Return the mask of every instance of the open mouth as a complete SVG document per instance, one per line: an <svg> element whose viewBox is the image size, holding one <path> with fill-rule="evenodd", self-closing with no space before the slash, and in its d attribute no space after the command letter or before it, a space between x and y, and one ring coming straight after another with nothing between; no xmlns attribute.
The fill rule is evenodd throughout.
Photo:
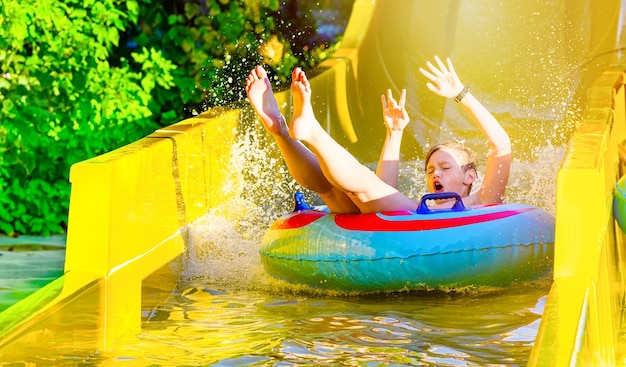
<svg viewBox="0 0 626 367"><path fill-rule="evenodd" d="M439 191L443 190L443 186L442 184L438 182L434 182L433 185L433 187L435 191Z"/></svg>

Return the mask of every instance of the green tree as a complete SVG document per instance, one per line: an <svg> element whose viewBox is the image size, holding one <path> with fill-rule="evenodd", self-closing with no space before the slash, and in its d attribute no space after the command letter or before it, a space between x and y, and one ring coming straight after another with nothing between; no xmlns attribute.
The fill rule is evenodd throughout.
<svg viewBox="0 0 626 367"><path fill-rule="evenodd" d="M158 129L217 105L226 105L244 98L241 83L251 68L260 63L266 64L276 83L286 83L294 66L312 67L331 54L337 45L335 37L315 39L320 33L310 3L293 0L4 0L0 5L0 233L48 235L66 231L69 202L69 169L74 163L109 151L136 140ZM322 0L321 7L339 1L346 19L353 0ZM299 35L306 35L306 40L297 42ZM328 24L338 23L336 19L327 19Z"/></svg>
<svg viewBox="0 0 626 367"><path fill-rule="evenodd" d="M239 101L245 97L241 83L254 66L262 63L267 66L276 83L288 83L292 69L297 65L307 68L311 68L330 55L337 46L338 36L334 36L321 42L311 41L316 29L314 8L337 6L341 11L326 11L326 14L335 14L335 19L327 19L327 23L345 24L354 0L325 0L321 3L291 0L172 0L160 2L149 0L140 0L138 26L125 32L119 46L114 52L118 57L126 57L135 48L147 47L162 50L165 56L178 67L172 73L175 79L175 86L171 91L156 87L153 93L153 112L159 116L159 123L163 125L171 124L182 117L180 111L187 117L211 107ZM342 25L335 25L342 31Z"/></svg>
<svg viewBox="0 0 626 367"><path fill-rule="evenodd" d="M166 89L172 85L173 64L161 56L161 50L141 48L134 51L129 58L118 58L116 67L108 62L110 51L119 41L121 33L131 24L136 24L139 9L137 1L93 0L21 0L5 0L0 9L0 231L11 235L24 233L48 235L65 231L69 201L69 168L73 163L109 151L147 134L157 127L149 107L152 90L157 86ZM131 68L131 62L140 66L139 70Z"/></svg>

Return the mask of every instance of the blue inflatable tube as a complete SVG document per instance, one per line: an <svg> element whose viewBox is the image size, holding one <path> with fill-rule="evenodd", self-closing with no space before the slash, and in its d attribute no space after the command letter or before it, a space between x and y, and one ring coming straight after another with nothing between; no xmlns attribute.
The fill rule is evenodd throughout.
<svg viewBox="0 0 626 367"><path fill-rule="evenodd" d="M554 217L542 209L522 204L505 204L466 208L456 193L426 194L416 211L362 214L332 214L307 206L300 194L296 196L296 209L271 224L262 241L261 258L267 272L276 278L317 288L349 292L371 292L422 289L445 289L473 286L489 286L500 287L534 279L551 271L553 263L554 241ZM432 210L426 206L426 200L447 198L452 197L457 201L452 209Z"/></svg>

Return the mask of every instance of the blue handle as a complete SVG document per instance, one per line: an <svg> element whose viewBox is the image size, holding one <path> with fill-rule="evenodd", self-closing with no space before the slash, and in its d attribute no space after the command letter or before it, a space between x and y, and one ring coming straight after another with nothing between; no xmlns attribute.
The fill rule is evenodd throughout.
<svg viewBox="0 0 626 367"><path fill-rule="evenodd" d="M310 210L314 209L314 207L307 203L302 192L298 191L296 191L294 195L294 207L293 212L297 212L305 210Z"/></svg>
<svg viewBox="0 0 626 367"><path fill-rule="evenodd" d="M421 197L420 203L416 211L417 214L429 214L429 213L446 211L455 212L465 211L468 210L463 203L461 197L457 193L453 192L442 192L440 193L436 193L426 194ZM447 199L455 199L455 203L451 208L447 209L436 209L432 210L426 205L426 201L431 200L444 200Z"/></svg>

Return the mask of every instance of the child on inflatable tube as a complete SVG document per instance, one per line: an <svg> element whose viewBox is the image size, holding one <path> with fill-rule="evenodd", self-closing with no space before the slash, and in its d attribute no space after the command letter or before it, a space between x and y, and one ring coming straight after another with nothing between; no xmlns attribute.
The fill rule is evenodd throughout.
<svg viewBox="0 0 626 367"><path fill-rule="evenodd" d="M402 90L398 102L393 98L391 90L381 96L384 122L387 128L386 136L376 173L370 170L339 144L321 127L314 114L311 103L311 86L305 74L300 68L293 69L291 91L293 102L293 113L291 123L287 126L286 120L279 111L266 71L258 65L247 77L245 89L251 104L267 131L272 134L294 179L302 186L317 193L332 213L363 213L416 210L418 203L398 191L398 183L400 148L403 131L410 121L405 107L406 90ZM484 178L480 189L471 194L471 187L477 176L475 162L470 152L458 144L448 143L434 146L427 154L425 164L427 176L427 184L429 192L457 192L466 206L502 203L509 176L511 160L511 143L507 134L495 118L469 91L460 81L449 58L444 62L436 55L433 62L427 62L428 70L420 68L420 72L431 81L426 84L430 91L442 97L453 98L467 111L488 140L490 148ZM449 207L452 203L438 203L439 207Z"/></svg>

